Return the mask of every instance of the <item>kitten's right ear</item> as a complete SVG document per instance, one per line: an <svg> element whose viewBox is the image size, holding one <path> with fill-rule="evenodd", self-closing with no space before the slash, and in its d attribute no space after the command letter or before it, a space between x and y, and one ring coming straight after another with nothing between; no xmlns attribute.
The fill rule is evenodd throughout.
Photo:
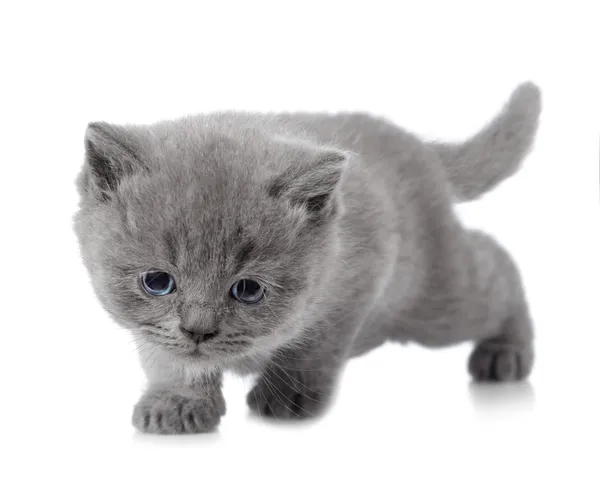
<svg viewBox="0 0 600 481"><path fill-rule="evenodd" d="M88 169L88 177L86 181L95 196L102 200L108 200L111 193L115 191L122 178L135 172L144 166L140 160L141 150L139 142L126 128L109 124L104 122L94 122L87 125L85 136L85 144L86 162Z"/></svg>
<svg viewBox="0 0 600 481"><path fill-rule="evenodd" d="M313 220L323 221L330 218L338 212L337 192L339 184L348 164L347 154L336 150L323 150L316 152L310 152L313 158L290 166L281 174L271 180L268 186L268 193L273 198L286 198L292 205L301 206Z"/></svg>

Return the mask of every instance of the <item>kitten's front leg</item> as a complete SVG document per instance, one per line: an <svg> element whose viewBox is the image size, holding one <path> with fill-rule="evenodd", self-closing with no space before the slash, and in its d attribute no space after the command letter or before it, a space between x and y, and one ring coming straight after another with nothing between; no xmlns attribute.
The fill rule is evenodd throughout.
<svg viewBox="0 0 600 481"><path fill-rule="evenodd" d="M152 371L146 370L149 381L149 386L134 408L132 418L133 425L142 432L161 434L177 434L210 432L216 428L225 412L225 403L221 389L222 375L218 373L184 378L169 371L163 366L157 370L155 365Z"/></svg>
<svg viewBox="0 0 600 481"><path fill-rule="evenodd" d="M220 389L215 389L216 393L187 388L170 388L151 386L143 395L134 408L132 419L133 424L139 431L158 434L170 434L201 433L213 431L219 423L221 416L225 414L225 404Z"/></svg>
<svg viewBox="0 0 600 481"><path fill-rule="evenodd" d="M266 365L257 383L247 396L247 402L250 408L258 414L278 419L311 418L322 414L330 403L342 365L338 349L327 351L324 346L319 346L323 349L307 349L297 350L285 349L277 352L275 356Z"/></svg>
<svg viewBox="0 0 600 481"><path fill-rule="evenodd" d="M376 291L357 287L356 291L346 291L347 297L334 299L332 304L323 306L320 310L327 317L318 322L298 339L299 343L298 347L283 347L276 351L265 365L255 387L250 392L247 397L248 406L257 414L280 419L299 419L312 418L324 413L331 403L341 371L351 354L355 338L370 311Z"/></svg>

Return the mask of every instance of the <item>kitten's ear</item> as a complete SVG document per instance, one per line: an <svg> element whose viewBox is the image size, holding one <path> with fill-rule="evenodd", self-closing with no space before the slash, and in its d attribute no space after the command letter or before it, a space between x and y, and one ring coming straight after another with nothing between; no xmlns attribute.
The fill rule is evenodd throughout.
<svg viewBox="0 0 600 481"><path fill-rule="evenodd" d="M139 142L126 128L112 125L104 122L95 122L88 124L85 135L86 164L89 168L87 183L91 187L94 194L102 200L110 199L110 193L115 191L119 182L122 178L135 172L143 167L140 157L140 147Z"/></svg>
<svg viewBox="0 0 600 481"><path fill-rule="evenodd" d="M275 198L285 198L293 204L303 206L311 215L322 217L335 211L335 194L348 162L347 156L343 152L332 150L326 150L318 153L315 159L310 162L294 165L271 181L268 187L269 195Z"/></svg>

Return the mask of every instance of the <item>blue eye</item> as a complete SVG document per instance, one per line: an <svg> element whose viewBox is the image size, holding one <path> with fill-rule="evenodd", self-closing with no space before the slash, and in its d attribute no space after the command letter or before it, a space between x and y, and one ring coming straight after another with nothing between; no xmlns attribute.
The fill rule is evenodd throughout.
<svg viewBox="0 0 600 481"><path fill-rule="evenodd" d="M175 282L172 276L166 272L158 271L148 271L150 272L143 273L141 277L141 282L144 289L147 293L153 296L163 296L172 293L175 289Z"/></svg>
<svg viewBox="0 0 600 481"><path fill-rule="evenodd" d="M233 284L231 288L231 296L238 301L247 304L253 304L258 302L264 297L264 288L259 284L257 282L250 279L241 279Z"/></svg>

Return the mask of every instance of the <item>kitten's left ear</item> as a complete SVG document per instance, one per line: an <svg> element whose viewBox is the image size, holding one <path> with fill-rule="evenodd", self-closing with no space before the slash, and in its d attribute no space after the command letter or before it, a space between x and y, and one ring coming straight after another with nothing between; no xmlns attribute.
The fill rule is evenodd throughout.
<svg viewBox="0 0 600 481"><path fill-rule="evenodd" d="M117 126L102 122L93 122L88 125L85 136L86 163L89 168L89 177L87 181L93 188L94 194L104 200L109 199L111 193L115 191L119 183L125 176L130 175L142 168L143 164L141 160L141 147L137 138L124 127Z"/></svg>
<svg viewBox="0 0 600 481"><path fill-rule="evenodd" d="M349 160L345 153L335 150L327 150L318 153L315 159L305 163L293 165L270 182L267 190L272 197L279 198L284 197L293 204L304 207L311 215L321 217L328 214L332 214L335 210L335 194Z"/></svg>

